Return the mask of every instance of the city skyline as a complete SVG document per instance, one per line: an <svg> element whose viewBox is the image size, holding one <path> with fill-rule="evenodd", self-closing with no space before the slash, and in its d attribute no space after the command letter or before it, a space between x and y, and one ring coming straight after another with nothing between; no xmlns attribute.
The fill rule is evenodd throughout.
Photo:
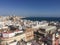
<svg viewBox="0 0 60 45"><path fill-rule="evenodd" d="M8 15L12 15L13 14L21 16L35 16L39 17L37 16L44 17L60 17L60 0L0 0L0 16L3 15L3 16Z"/></svg>

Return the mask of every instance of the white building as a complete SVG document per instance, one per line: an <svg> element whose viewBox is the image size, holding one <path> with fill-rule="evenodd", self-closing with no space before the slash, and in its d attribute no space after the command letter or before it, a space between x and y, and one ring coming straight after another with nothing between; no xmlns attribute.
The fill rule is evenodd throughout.
<svg viewBox="0 0 60 45"><path fill-rule="evenodd" d="M53 32L57 29L56 26L45 26L47 27L42 27L43 30L44 28L46 32L52 31Z"/></svg>

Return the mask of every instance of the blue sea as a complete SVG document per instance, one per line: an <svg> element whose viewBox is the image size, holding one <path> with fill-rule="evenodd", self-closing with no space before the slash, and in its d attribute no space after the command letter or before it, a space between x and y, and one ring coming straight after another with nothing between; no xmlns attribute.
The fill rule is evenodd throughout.
<svg viewBox="0 0 60 45"><path fill-rule="evenodd" d="M22 19L25 19L35 21L44 21L42 20L51 21L59 21L60 23L60 17L27 17Z"/></svg>

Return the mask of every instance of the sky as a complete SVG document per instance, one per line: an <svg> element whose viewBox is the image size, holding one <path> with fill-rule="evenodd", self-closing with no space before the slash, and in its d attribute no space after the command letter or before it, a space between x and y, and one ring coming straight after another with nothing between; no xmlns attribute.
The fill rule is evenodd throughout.
<svg viewBox="0 0 60 45"><path fill-rule="evenodd" d="M43 17L60 17L60 0L0 0L0 15L4 15L2 16L9 15L13 15L26 16L35 16L40 17L38 16Z"/></svg>

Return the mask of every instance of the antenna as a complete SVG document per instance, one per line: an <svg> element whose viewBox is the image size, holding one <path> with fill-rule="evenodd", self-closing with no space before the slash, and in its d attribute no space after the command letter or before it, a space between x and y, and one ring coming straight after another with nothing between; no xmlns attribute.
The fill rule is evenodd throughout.
<svg viewBox="0 0 60 45"><path fill-rule="evenodd" d="M17 16L15 14L15 10L13 10L11 14L12 18L13 17Z"/></svg>

